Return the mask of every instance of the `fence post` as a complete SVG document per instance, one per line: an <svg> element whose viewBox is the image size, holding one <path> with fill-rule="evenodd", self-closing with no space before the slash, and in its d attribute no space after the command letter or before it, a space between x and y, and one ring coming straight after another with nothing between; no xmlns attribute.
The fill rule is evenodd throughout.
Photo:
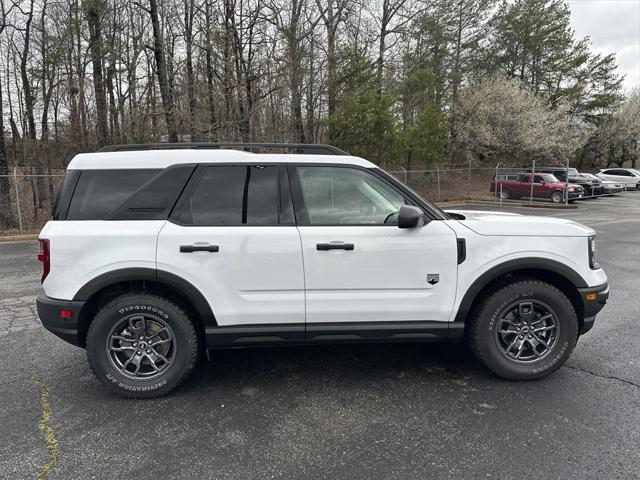
<svg viewBox="0 0 640 480"><path fill-rule="evenodd" d="M531 179L530 186L530 195L529 204L532 205L533 201L534 182L535 170L536 161L534 159L533 161L531 174L530 181Z"/></svg>
<svg viewBox="0 0 640 480"><path fill-rule="evenodd" d="M494 197L502 196L501 195L502 192L500 190L500 194L499 195L497 187L499 168L500 162L498 162L496 166L495 172L494 183ZM501 183L501 188L502 190L502 181Z"/></svg>
<svg viewBox="0 0 640 480"><path fill-rule="evenodd" d="M468 170L468 176L467 195L467 199L470 199L471 197L471 158L469 159Z"/></svg>
<svg viewBox="0 0 640 480"><path fill-rule="evenodd" d="M408 186L408 174L407 170L403 167L401 167L402 170L404 174L404 184Z"/></svg>
<svg viewBox="0 0 640 480"><path fill-rule="evenodd" d="M16 197L16 202L17 210L19 225L19 231L21 235L23 232L23 226L21 214L20 199L18 186L17 181L17 171L16 167L14 167L13 172L13 178Z"/></svg>
<svg viewBox="0 0 640 480"><path fill-rule="evenodd" d="M568 181L569 175L568 176L569 168L569 161L567 158L567 162L565 172L565 184L564 189L565 193L564 194L565 206L568 206L569 194L568 190L568 186L569 180Z"/></svg>

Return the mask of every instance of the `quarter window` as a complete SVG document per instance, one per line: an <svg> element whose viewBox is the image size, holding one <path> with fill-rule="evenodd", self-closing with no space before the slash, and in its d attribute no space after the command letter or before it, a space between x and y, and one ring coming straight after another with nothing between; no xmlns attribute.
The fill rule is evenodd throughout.
<svg viewBox="0 0 640 480"><path fill-rule="evenodd" d="M124 169L120 170L86 170L82 172L76 186L66 220L101 220L106 218L108 214L121 205L134 192L160 171L156 169Z"/></svg>
<svg viewBox="0 0 640 480"><path fill-rule="evenodd" d="M298 166L296 170L307 215L301 215L299 223L313 225L396 225L399 208L406 203L404 197L387 183L370 173L355 168L323 166Z"/></svg>

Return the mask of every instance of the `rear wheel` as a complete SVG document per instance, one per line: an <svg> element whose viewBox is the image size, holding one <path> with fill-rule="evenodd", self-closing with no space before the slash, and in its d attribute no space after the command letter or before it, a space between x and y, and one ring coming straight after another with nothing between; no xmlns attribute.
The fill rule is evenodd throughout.
<svg viewBox="0 0 640 480"><path fill-rule="evenodd" d="M566 296L554 286L540 281L527 280L508 285L494 292L481 306L470 324L469 339L471 347L476 355L488 368L501 377L511 380L532 380L545 377L561 367L569 357L576 343L578 335L578 322L573 306Z"/></svg>
<svg viewBox="0 0 640 480"><path fill-rule="evenodd" d="M100 381L115 392L126 397L145 398L157 397L166 394L188 376L196 362L198 353L198 340L193 324L185 312L178 305L160 296L144 293L134 293L118 297L101 308L89 328L86 345L89 364Z"/></svg>
<svg viewBox="0 0 640 480"><path fill-rule="evenodd" d="M510 190L506 188L504 188L500 191L499 195L501 199L508 199L512 198L512 194Z"/></svg>

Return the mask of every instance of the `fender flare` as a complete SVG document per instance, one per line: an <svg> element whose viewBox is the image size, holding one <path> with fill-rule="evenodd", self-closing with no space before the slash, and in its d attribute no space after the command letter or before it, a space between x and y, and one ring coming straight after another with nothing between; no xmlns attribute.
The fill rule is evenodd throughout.
<svg viewBox="0 0 640 480"><path fill-rule="evenodd" d="M550 272L554 274L562 277L573 285L576 289L589 287L587 283L581 275L570 267L557 261L543 258L530 257L508 260L491 268L479 276L470 286L465 293L458 308L454 321L464 323L479 293L488 285L497 278L506 274L522 270L533 270Z"/></svg>
<svg viewBox="0 0 640 480"><path fill-rule="evenodd" d="M197 288L189 282L174 274L161 270L151 268L137 267L114 270L100 275L87 282L75 295L73 301L85 302L95 294L105 288L119 283L133 281L142 281L160 285L167 287L177 292L188 300L199 316L204 326L217 326L215 317L207 300Z"/></svg>

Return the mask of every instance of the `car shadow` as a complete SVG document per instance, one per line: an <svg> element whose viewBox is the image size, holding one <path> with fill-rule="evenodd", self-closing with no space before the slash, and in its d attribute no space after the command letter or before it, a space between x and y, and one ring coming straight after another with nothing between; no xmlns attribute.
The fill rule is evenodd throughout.
<svg viewBox="0 0 640 480"><path fill-rule="evenodd" d="M346 382L352 385L362 382L366 383L407 376L427 380L447 380L471 376L485 379L493 376L481 366L465 343L403 343L399 344L335 345L296 347L255 348L209 351L209 360L203 359L186 382L175 392L186 393L194 389L215 389L236 386L240 383L253 383L266 384L285 381L307 382L311 384L323 383L328 380Z"/></svg>

